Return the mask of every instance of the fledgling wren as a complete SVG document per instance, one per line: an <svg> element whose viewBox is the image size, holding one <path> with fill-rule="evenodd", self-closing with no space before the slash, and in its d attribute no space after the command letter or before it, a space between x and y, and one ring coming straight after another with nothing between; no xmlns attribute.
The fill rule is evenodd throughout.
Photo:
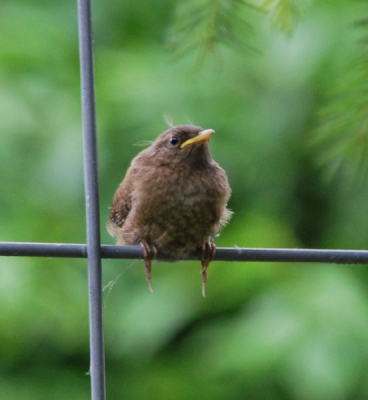
<svg viewBox="0 0 368 400"><path fill-rule="evenodd" d="M205 285L207 281L207 268L215 253L214 238L222 226L229 222L232 212L226 208L231 192L226 173L212 158L209 146L209 140L215 131L211 129L204 130L200 127L189 125L177 125L160 134L152 145L138 154L133 160L123 180L115 193L109 215L108 232L117 239L117 244L126 245L141 245L144 253L145 271L148 287L152 291L150 283L151 275L151 261L158 251L174 261L188 256L197 250L202 249L203 294L205 297Z"/></svg>

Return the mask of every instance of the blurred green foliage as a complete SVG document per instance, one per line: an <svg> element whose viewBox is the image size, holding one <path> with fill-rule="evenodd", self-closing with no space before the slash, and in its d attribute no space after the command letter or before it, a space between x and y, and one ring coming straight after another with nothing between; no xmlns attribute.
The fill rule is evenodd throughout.
<svg viewBox="0 0 368 400"><path fill-rule="evenodd" d="M271 13L271 20L274 27L279 30L289 35L291 35L294 31L297 23L301 15L303 6L305 6L310 0L263 0L260 8Z"/></svg>
<svg viewBox="0 0 368 400"><path fill-rule="evenodd" d="M318 162L324 167L328 177L335 176L342 176L359 184L365 184L368 173L368 100L367 96L368 84L368 19L359 19L356 23L356 30L360 35L359 40L356 45L356 53L349 62L347 69L349 72L345 78L334 83L327 96L327 100L319 113L320 122L314 134L312 144L319 149Z"/></svg>
<svg viewBox="0 0 368 400"><path fill-rule="evenodd" d="M259 13L260 9L254 6L252 2L247 0L187 0L178 4L170 33L168 42L171 47L175 49L178 56L193 52L197 55L200 66L209 54L213 56L217 55L219 44L234 47L238 50L247 50L254 49L249 38L252 26L249 21L256 16L255 12Z"/></svg>
<svg viewBox="0 0 368 400"><path fill-rule="evenodd" d="M142 148L133 146L143 140L152 140L166 128L163 115L168 114L176 124L191 122L218 131L211 143L214 158L227 170L233 191L230 206L236 214L216 242L219 246L348 248L365 249L368 243L367 188L341 179L326 181L318 163L320 147L310 147L321 107L326 107L326 94L341 81L350 86L351 69L360 47L354 45L361 34L351 23L362 18L362 8L353 2L341 0L311 2L292 37L287 39L272 29L262 12L241 10L254 29L242 39L259 53L235 51L224 45L217 50L220 63L209 56L198 70L195 51L178 60L167 47L175 30L175 16L185 4L166 0L110 2L95 0L94 5L96 92L98 119L102 227L106 220L111 199L131 160ZM258 263L215 263L211 266L207 298L202 299L199 262L154 263L153 296L147 290L141 261L103 261L107 381L108 399L273 399L319 400L362 399L368 398L368 304L366 267L321 265ZM85 242L85 227L76 7L73 1L15 0L0 3L0 177L0 241ZM89 375L86 260L17 258L0 258L0 392L3 399L89 399ZM352 111L343 107L346 92L341 93L339 115ZM350 122L342 131L346 138L352 137ZM103 228L102 242L113 243ZM358 98L366 102L365 92Z"/></svg>

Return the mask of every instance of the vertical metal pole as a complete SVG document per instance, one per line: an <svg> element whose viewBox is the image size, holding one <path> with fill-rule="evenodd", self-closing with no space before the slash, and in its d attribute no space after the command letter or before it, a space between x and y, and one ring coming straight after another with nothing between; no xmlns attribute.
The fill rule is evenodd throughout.
<svg viewBox="0 0 368 400"><path fill-rule="evenodd" d="M89 293L90 348L90 367L92 400L106 400L105 379L104 341L103 336L101 264L100 235L99 207L96 128L93 60L92 39L91 5L89 0L78 0L79 51L80 55L81 87L83 122L84 154L84 166L87 224L88 279Z"/></svg>

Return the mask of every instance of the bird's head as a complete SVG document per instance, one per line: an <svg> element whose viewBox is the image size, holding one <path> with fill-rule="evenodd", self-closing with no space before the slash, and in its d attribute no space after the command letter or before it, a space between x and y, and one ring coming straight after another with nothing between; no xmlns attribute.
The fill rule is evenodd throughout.
<svg viewBox="0 0 368 400"><path fill-rule="evenodd" d="M190 163L195 165L199 165L212 160L208 141L215 131L212 129L208 129L204 130L200 127L191 125L179 125L171 128L160 135L153 143L149 149L150 155L156 159L161 163L165 164L180 163Z"/></svg>

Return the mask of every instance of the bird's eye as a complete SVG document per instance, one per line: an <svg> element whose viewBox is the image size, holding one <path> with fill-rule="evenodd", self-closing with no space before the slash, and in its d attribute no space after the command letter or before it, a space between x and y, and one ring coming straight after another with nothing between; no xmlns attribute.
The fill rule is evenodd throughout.
<svg viewBox="0 0 368 400"><path fill-rule="evenodd" d="M173 136L172 136L169 141L171 145L175 146L178 145L179 141L179 139L177 137Z"/></svg>

